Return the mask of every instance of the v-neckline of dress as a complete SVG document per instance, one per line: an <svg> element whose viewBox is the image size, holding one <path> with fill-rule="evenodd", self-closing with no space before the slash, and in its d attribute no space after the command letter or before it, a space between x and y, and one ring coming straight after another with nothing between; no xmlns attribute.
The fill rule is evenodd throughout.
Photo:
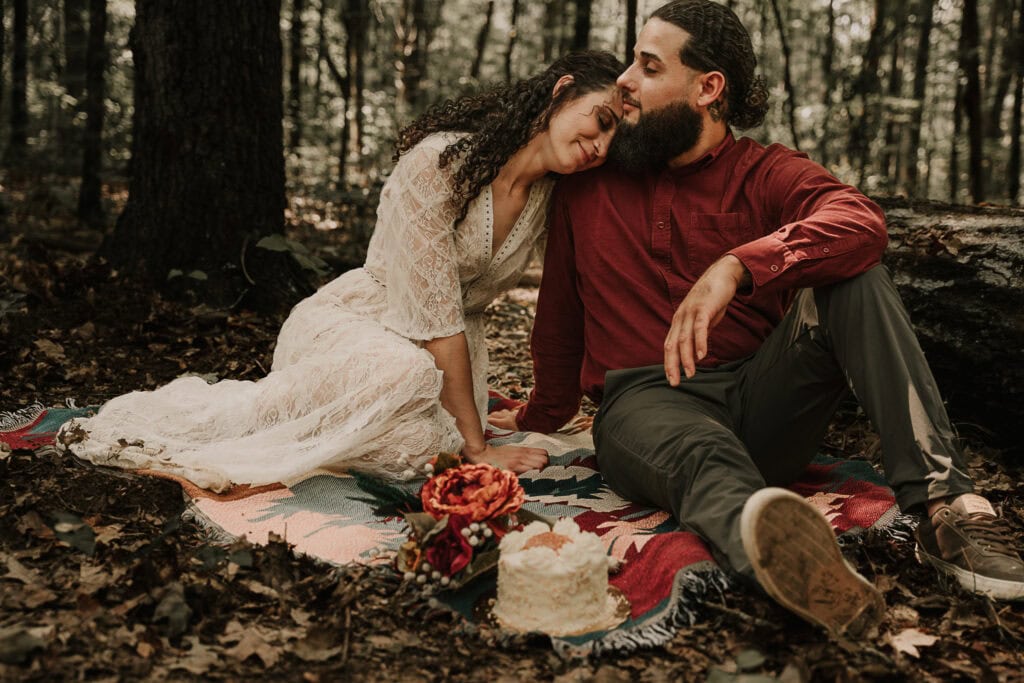
<svg viewBox="0 0 1024 683"><path fill-rule="evenodd" d="M528 214L532 212L533 207L537 194L539 185L544 179L539 179L531 185L528 197L523 207L502 243L495 248L494 241L494 204L493 187L490 183L486 187L486 210L487 218L486 222L485 249L488 271L501 263L510 251L509 246L515 244L512 238L518 238L518 234Z"/></svg>

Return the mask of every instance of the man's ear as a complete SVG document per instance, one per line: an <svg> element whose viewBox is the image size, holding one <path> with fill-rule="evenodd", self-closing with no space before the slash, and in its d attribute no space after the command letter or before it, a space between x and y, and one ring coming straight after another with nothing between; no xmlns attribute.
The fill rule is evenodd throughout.
<svg viewBox="0 0 1024 683"><path fill-rule="evenodd" d="M556 96L561 90L570 84L574 82L574 77L570 74L566 74L559 78L554 87L552 93L552 97Z"/></svg>
<svg viewBox="0 0 1024 683"><path fill-rule="evenodd" d="M719 71L712 71L704 73L700 77L700 81L701 89L697 101L698 106L708 106L723 97L725 89L726 81L725 76Z"/></svg>

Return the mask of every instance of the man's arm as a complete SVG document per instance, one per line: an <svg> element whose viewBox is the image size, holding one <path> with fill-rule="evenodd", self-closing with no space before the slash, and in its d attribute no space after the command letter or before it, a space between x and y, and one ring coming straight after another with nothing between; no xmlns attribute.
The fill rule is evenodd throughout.
<svg viewBox="0 0 1024 683"><path fill-rule="evenodd" d="M877 205L853 187L843 184L818 165L799 153L787 151L760 177L765 216L777 217L781 227L762 237L733 249L705 271L676 310L664 347L665 373L670 385L677 386L680 381L680 365L687 378L694 376L697 363L706 356L709 331L722 319L729 304L738 292L749 296L758 287L799 288L821 286L853 277L879 263L887 242L884 214Z"/></svg>
<svg viewBox="0 0 1024 683"><path fill-rule="evenodd" d="M803 154L774 147L777 156L759 177L764 214L780 227L759 238L728 252L740 260L750 274L753 289L766 286L784 289L794 289L827 285L859 275L879 263L888 241L884 213L877 205L855 188L841 182Z"/></svg>
<svg viewBox="0 0 1024 683"><path fill-rule="evenodd" d="M517 413L516 422L519 429L547 433L556 431L578 412L581 399L580 376L584 353L584 321L583 306L576 287L575 253L568 208L557 186L550 213L548 239L536 314L531 337L531 350L534 374L534 386L528 402Z"/></svg>

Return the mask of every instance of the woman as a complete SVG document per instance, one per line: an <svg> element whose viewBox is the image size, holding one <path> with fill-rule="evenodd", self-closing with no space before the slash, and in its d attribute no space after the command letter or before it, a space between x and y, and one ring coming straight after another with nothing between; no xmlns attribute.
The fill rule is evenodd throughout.
<svg viewBox="0 0 1024 683"><path fill-rule="evenodd" d="M553 174L576 173L602 164L622 109L614 82L624 66L608 53L582 52L563 57L535 77L479 95L445 102L399 133L395 168L382 191L376 225L364 267L344 274L295 307L280 332L269 376L255 382L227 380L211 385L196 377L180 378L153 392L135 392L110 400L94 418L73 421L63 428L58 440L75 454L99 464L156 469L178 474L206 488L221 490L233 483L263 484L291 480L315 470L356 471L393 478L411 478L438 452L461 452L469 462L487 462L519 472L544 466L548 455L541 449L486 444L487 357L483 311L496 295L516 284L544 230Z"/></svg>

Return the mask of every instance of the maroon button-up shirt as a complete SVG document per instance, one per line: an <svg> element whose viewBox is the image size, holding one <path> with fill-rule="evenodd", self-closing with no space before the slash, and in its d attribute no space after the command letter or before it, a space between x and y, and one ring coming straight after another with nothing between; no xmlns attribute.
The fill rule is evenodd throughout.
<svg viewBox="0 0 1024 683"><path fill-rule="evenodd" d="M691 165L633 177L609 167L563 178L554 191L544 269L532 339L535 389L517 417L520 429L548 432L558 429L577 412L582 393L600 403L606 371L663 363L663 346L673 314L699 276L716 260L729 252L740 259L752 275L753 289L733 299L722 321L709 332L708 354L698 366L711 367L751 355L781 320L797 289L830 284L859 274L879 263L888 239L882 210L853 187L843 184L804 155L779 145L763 146L748 138L734 139L730 133L718 147Z"/></svg>

